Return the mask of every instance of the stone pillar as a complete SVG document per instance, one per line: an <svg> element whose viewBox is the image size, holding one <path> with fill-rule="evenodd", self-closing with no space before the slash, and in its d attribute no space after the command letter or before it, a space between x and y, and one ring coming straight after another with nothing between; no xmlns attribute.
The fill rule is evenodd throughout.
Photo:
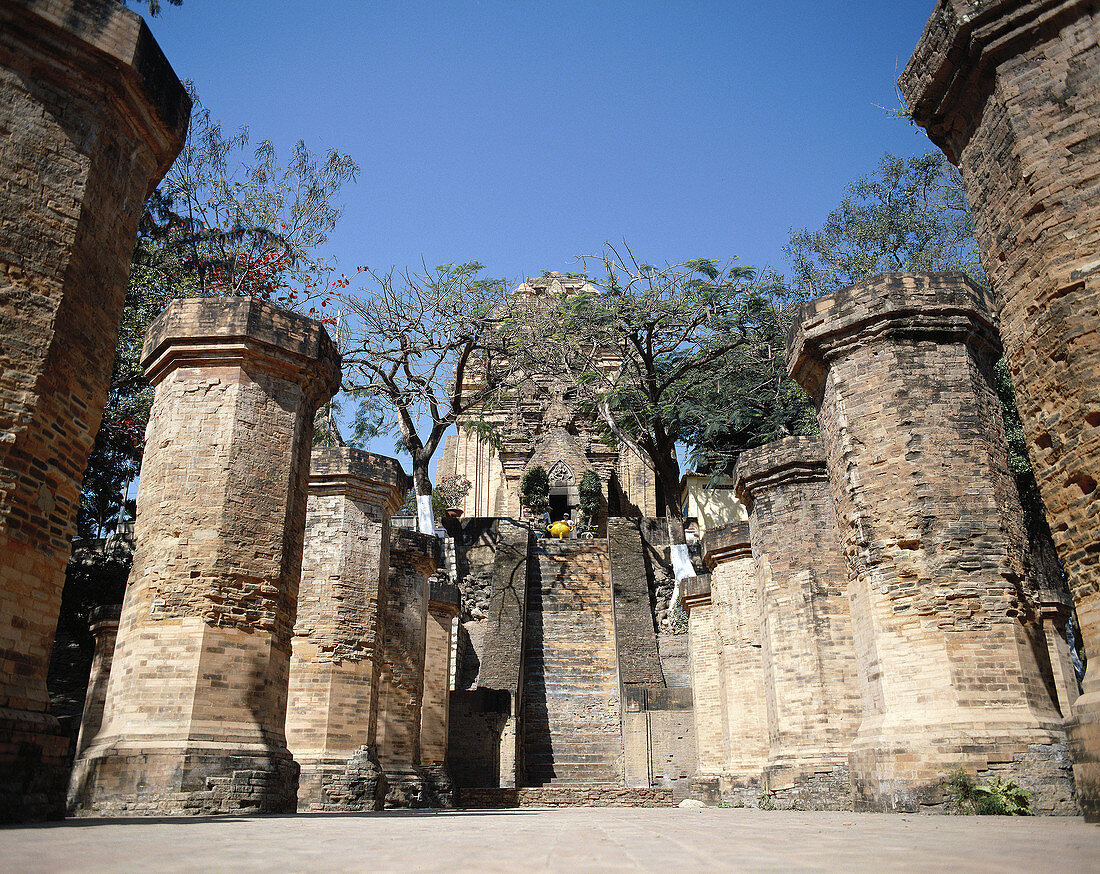
<svg viewBox="0 0 1100 874"><path fill-rule="evenodd" d="M1100 819L1100 525L1096 524L1100 495L1100 307L1100 87L1100 7L1088 0L1021 3L1007 0L940 0L899 83L914 119L960 170L972 206L983 263L996 297L1003 340L1032 461L1057 547L1073 590L1089 664L1083 692L1068 726L1080 800L1089 819Z"/></svg>
<svg viewBox="0 0 1100 874"><path fill-rule="evenodd" d="M723 686L720 692L725 702L727 749L720 786L723 794L743 795L745 790L758 789L769 752L756 572L751 549L748 522L737 522L708 530L703 540L703 560L711 572L711 593L716 642L723 669Z"/></svg>
<svg viewBox="0 0 1100 874"><path fill-rule="evenodd" d="M424 683L420 738L420 760L423 765L442 765L445 761L447 746L451 663L451 630L460 609L461 597L458 587L437 577L431 581L426 628Z"/></svg>
<svg viewBox="0 0 1100 874"><path fill-rule="evenodd" d="M818 437L788 437L740 454L736 475L736 495L748 510L752 553L755 558L769 743L768 759L764 769L765 788L779 807L797 804L804 809L852 809L847 756L860 719L859 696L847 592L847 576L836 528L823 451Z"/></svg>
<svg viewBox="0 0 1100 874"><path fill-rule="evenodd" d="M74 757L79 758L96 736L102 723L107 688L115 647L122 605L101 606L92 612L90 629L95 639L95 646L86 695Z"/></svg>
<svg viewBox="0 0 1100 874"><path fill-rule="evenodd" d="M102 730L73 770L69 806L77 813L181 813L294 811L298 771L284 740L291 642L301 570L307 486L315 409L339 387L339 357L323 325L253 298L200 298L173 301L150 328L143 350L143 368L155 389L137 500L136 549L123 608Z"/></svg>
<svg viewBox="0 0 1100 874"><path fill-rule="evenodd" d="M789 371L817 402L837 518L849 570L851 605L864 714L850 759L856 806L861 809L914 811L943 800L942 776L956 767L1007 775L1032 792L1032 805L1050 811L1075 811L1061 718L1049 696L1046 643L1026 572L1028 544L1017 489L1009 468L1000 402L993 385L993 365L1001 354L988 293L957 272L926 275L887 274L807 303L789 339Z"/></svg>
<svg viewBox="0 0 1100 874"><path fill-rule="evenodd" d="M144 198L171 164L183 144L191 101L139 17L118 5L64 1L0 0L0 257L0 537L0 822L63 815L67 742L54 717L47 714L46 677L84 471L105 403L136 229Z"/></svg>
<svg viewBox="0 0 1100 874"><path fill-rule="evenodd" d="M710 574L703 574L684 579L680 594L680 604L687 614L695 733L697 749L697 772L700 777L710 777L722 774L729 752L729 740L726 733L727 718L725 697L723 693L726 679L716 633Z"/></svg>
<svg viewBox="0 0 1100 874"><path fill-rule="evenodd" d="M287 744L300 768L298 810L369 810L378 807L384 795L384 782L374 756L381 655L380 597L389 565L390 518L403 502L408 479L397 461L348 447L315 448L311 457L302 576L291 658L286 729Z"/></svg>
<svg viewBox="0 0 1100 874"><path fill-rule="evenodd" d="M439 562L439 539L433 536L405 530L394 530L390 546L390 566L386 585L383 640L383 650L377 733L378 755L390 786L386 805L401 807L426 806L428 802L422 776L419 771L421 714L424 691L424 678L429 589L429 579L437 570Z"/></svg>

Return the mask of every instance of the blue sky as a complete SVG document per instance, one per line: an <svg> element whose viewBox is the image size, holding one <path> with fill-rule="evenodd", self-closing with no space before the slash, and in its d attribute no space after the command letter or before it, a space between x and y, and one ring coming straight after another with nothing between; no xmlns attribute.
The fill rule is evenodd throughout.
<svg viewBox="0 0 1100 874"><path fill-rule="evenodd" d="M647 262L736 255L746 264L787 269L782 250L792 228L819 227L851 179L873 170L883 152L921 154L932 148L921 131L881 109L899 106L894 86L934 6L933 0L854 0L850 2L545 2L470 0L286 3L267 0L185 0L150 23L156 37L180 78L193 80L206 107L229 128L247 124L254 140L272 139L283 156L299 137L315 151L334 148L352 155L363 168L358 183L341 192L345 213L327 248L345 270L480 260L491 274L510 278L575 267L576 255L598 251L605 240L627 240Z"/></svg>

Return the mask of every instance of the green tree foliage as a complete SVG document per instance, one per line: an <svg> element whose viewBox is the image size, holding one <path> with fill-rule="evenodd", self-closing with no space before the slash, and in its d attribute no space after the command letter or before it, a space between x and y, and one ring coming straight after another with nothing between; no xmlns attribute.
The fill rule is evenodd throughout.
<svg viewBox="0 0 1100 874"><path fill-rule="evenodd" d="M84 478L78 522L79 537L100 537L112 528L122 503L124 487L138 474L153 393L140 368L141 346L150 324L170 300L181 297L218 294L253 294L332 323L335 319L323 314L348 280L334 275L331 265L316 254L341 214L334 200L342 184L355 179L359 167L349 157L331 151L320 161L299 141L288 167L280 167L271 143L265 141L249 154L247 129L227 138L193 92L194 110L186 145L162 184L145 205L134 250L107 405Z"/></svg>
<svg viewBox="0 0 1100 874"><path fill-rule="evenodd" d="M754 342L764 307L755 290L752 269L729 261L724 264L705 259L658 266L638 261L628 247L607 246L603 254L591 259L602 267L603 277L579 292L552 298L542 295L516 301L517 346L526 346L531 370L556 374L572 386L580 403L593 411L610 437L627 448L652 469L664 495L665 511L674 545L684 543L676 445L695 427L699 413L688 402L694 387L714 369L725 369L733 359L747 360L763 348ZM537 342L523 343L522 337L537 338Z"/></svg>
<svg viewBox="0 0 1100 874"><path fill-rule="evenodd" d="M829 215L822 230L794 232L786 249L794 269L793 282L798 296L811 297L826 294L884 272L914 272L960 270L980 285L988 286L973 233L973 222L959 173L938 150L920 157L898 158L886 153L875 172L851 182L840 205ZM1043 507L1028 454L1009 372L1003 359L995 366L994 385L1000 398L1008 446L1010 468L1016 480L1034 556L1056 573L1060 573Z"/></svg>
<svg viewBox="0 0 1100 874"><path fill-rule="evenodd" d="M522 503L536 516L541 516L549 507L549 481L548 474L545 468L541 466L536 466L525 473L521 480L520 490Z"/></svg>
<svg viewBox="0 0 1100 874"><path fill-rule="evenodd" d="M581 526L585 528L593 527L600 510L603 496L603 489L598 476L591 470L587 470L582 477L578 487L581 519Z"/></svg>
<svg viewBox="0 0 1100 874"><path fill-rule="evenodd" d="M784 436L814 434L818 431L816 412L809 397L786 373L785 338L804 298L789 289L782 276L767 269L753 285L749 301L753 311L747 343L700 372L685 390L680 402L680 415L684 423L682 439L689 449L689 460L697 472L713 475L732 475L739 453L745 449L765 444Z"/></svg>
<svg viewBox="0 0 1100 874"><path fill-rule="evenodd" d="M958 172L939 151L918 157L900 158L885 153L876 172L849 183L839 206L829 214L822 229L794 231L785 250L793 268L792 285L806 299L829 293L883 272L960 270L986 285L973 234L973 223Z"/></svg>
<svg viewBox="0 0 1100 874"><path fill-rule="evenodd" d="M410 454L414 487L419 496L431 495L430 463L447 431L461 419L474 413L504 390L517 366L500 344L501 336L495 330L510 287L506 280L484 276L480 262L446 264L432 270L379 273L363 269L373 281L370 287L343 297L349 312L343 348L344 387L358 402L352 439L359 442L396 429L398 449Z"/></svg>
<svg viewBox="0 0 1100 874"><path fill-rule="evenodd" d="M162 10L162 3L158 0L140 0L139 5L145 5L151 18L159 16ZM182 5L183 0L165 0L169 5L180 6ZM125 5L130 1L128 0L120 0Z"/></svg>
<svg viewBox="0 0 1100 874"><path fill-rule="evenodd" d="M298 140L285 167L280 164L271 141L262 141L249 153L249 131L244 126L228 137L192 91L193 111L186 143L161 187L175 210L177 219L171 243L202 294L257 295L332 323L335 319L324 311L348 284L347 276L336 276L333 264L318 254L343 210L335 201L342 185L356 180L360 166L350 157L331 149L320 159Z"/></svg>

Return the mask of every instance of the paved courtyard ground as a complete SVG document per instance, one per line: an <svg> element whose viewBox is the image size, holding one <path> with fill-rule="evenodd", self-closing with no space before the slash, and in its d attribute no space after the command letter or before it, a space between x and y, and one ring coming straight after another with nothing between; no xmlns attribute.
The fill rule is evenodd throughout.
<svg viewBox="0 0 1100 874"><path fill-rule="evenodd" d="M367 815L344 814L273 817L69 821L62 823L0 829L0 872L201 871L528 872L655 871L671 874L687 871L920 871L951 872L1022 871L1067 873L1100 871L1100 828L1077 819L914 816L679 808L391 812Z"/></svg>

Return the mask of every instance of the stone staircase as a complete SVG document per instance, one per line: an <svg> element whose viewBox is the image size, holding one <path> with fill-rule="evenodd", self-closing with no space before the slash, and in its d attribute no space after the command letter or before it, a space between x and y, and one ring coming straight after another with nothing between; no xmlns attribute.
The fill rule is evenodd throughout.
<svg viewBox="0 0 1100 874"><path fill-rule="evenodd" d="M524 657L523 758L526 786L583 787L623 786L623 753L621 729L621 706L616 659L612 596L606 542L541 540L535 550L529 576Z"/></svg>

